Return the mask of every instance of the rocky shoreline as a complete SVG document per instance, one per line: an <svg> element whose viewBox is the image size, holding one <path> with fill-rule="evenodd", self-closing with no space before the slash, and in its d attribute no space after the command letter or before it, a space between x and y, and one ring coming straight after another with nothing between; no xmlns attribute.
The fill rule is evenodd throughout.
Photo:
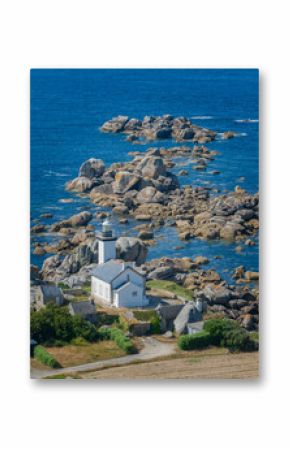
<svg viewBox="0 0 290 449"><path fill-rule="evenodd" d="M125 133L132 143L144 139L148 140L171 139L188 144L166 148L149 148L145 151L132 151L128 154L133 158L128 162L119 162L106 166L102 160L92 158L84 162L79 169L78 177L67 183L65 189L89 200L92 204L92 211L83 211L67 219L48 225L40 223L30 228L33 236L55 236L56 241L52 243L37 241L34 245L34 254L41 255L49 253L54 254L45 260L40 272L36 267L32 267L32 281L63 282L71 287L81 285L89 280L91 271L98 262L98 249L92 219L101 220L111 212L122 225L133 219L135 229L139 232L138 237L120 237L117 241L117 256L125 260L134 261L142 267L148 279L164 279L171 280L193 291L195 296L202 295L207 299L210 310L238 320L248 329L256 329L258 324L258 294L256 288L252 289L246 283L258 281L258 274L248 272L242 267L237 267L233 272L233 285L228 285L215 270L202 270L199 264L189 258L176 259L164 258L146 262L148 247L156 243L155 231L163 227L175 227L181 240L200 239L211 241L240 242L244 245L255 245L253 238L259 231L259 195L249 193L238 186L231 192L221 193L213 187L195 187L191 185L181 185L179 177L185 174L187 170L182 170L177 174L172 173L171 169L178 166L178 160L186 158L193 170L207 170L218 153L207 148L204 144L217 138L216 132L193 125L189 119L167 115L162 117L145 117L142 121L119 116L105 123L101 131ZM235 135L229 132L219 137L226 139ZM97 212L92 212L96 205Z"/></svg>

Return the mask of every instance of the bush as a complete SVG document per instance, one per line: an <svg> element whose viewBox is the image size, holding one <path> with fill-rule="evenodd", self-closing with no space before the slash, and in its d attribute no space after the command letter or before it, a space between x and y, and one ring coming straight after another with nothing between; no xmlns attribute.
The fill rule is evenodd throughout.
<svg viewBox="0 0 290 449"><path fill-rule="evenodd" d="M141 321L149 321L151 326L150 325L150 329L151 333L155 334L159 334L161 333L160 322L160 318L156 312L155 310L143 310L145 311L137 310L139 311L134 311L134 314L135 318Z"/></svg>
<svg viewBox="0 0 290 449"><path fill-rule="evenodd" d="M221 342L227 332L230 332L236 329L240 328L238 324L235 321L227 319L211 319L213 320L209 320L205 321L203 330L209 333L211 337L211 340L212 344L219 346L221 345Z"/></svg>
<svg viewBox="0 0 290 449"><path fill-rule="evenodd" d="M178 345L180 349L185 350L198 349L202 349L208 347L211 343L211 338L209 333L205 331L202 331L194 334L184 335L180 336L178 340Z"/></svg>
<svg viewBox="0 0 290 449"><path fill-rule="evenodd" d="M160 334L161 332L160 322L160 318L159 316L155 316L150 319L150 330L152 334Z"/></svg>
<svg viewBox="0 0 290 449"><path fill-rule="evenodd" d="M258 349L258 344L245 329L240 327L238 323L232 320L226 319L212 319L214 320L209 320L204 323L204 330L210 334L212 344L228 348L231 351L252 351Z"/></svg>
<svg viewBox="0 0 290 449"><path fill-rule="evenodd" d="M104 339L109 339L115 341L117 345L127 353L132 354L137 352L135 347L132 341L125 335L121 329L107 327L109 328L101 328L99 331L99 336Z"/></svg>
<svg viewBox="0 0 290 449"><path fill-rule="evenodd" d="M61 342L70 342L73 338L82 337L89 341L95 341L98 336L97 331L94 325L80 316L71 316L67 308L68 307L60 307L53 304L48 304L46 307L38 311L32 312L31 317L31 338L42 344L52 344L56 341Z"/></svg>
<svg viewBox="0 0 290 449"><path fill-rule="evenodd" d="M43 346L38 345L38 346L35 347L34 352L34 356L37 360L46 365L53 368L60 368L61 366L57 360L49 353L46 350Z"/></svg>

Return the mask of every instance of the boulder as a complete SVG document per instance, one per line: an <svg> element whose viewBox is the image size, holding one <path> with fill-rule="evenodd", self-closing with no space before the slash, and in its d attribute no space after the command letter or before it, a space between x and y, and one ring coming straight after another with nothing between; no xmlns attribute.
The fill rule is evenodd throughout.
<svg viewBox="0 0 290 449"><path fill-rule="evenodd" d="M197 265L202 265L207 264L209 263L209 259L206 257L202 256L199 256L195 257L195 258L193 262Z"/></svg>
<svg viewBox="0 0 290 449"><path fill-rule="evenodd" d="M259 272L246 271L245 274L245 279L249 280L250 281L255 281L259 280Z"/></svg>
<svg viewBox="0 0 290 449"><path fill-rule="evenodd" d="M106 122L102 125L101 130L104 132L110 132L117 133L123 131L126 123L128 122L128 117L126 116L117 116Z"/></svg>
<svg viewBox="0 0 290 449"><path fill-rule="evenodd" d="M215 305L215 304L220 305L227 305L228 303L232 298L232 293L230 290L223 286L216 286L208 285L202 290L201 294L209 303Z"/></svg>
<svg viewBox="0 0 290 449"><path fill-rule="evenodd" d="M152 231L144 230L140 232L138 236L141 240L152 240L154 237L154 235Z"/></svg>
<svg viewBox="0 0 290 449"><path fill-rule="evenodd" d="M80 193L84 193L88 192L95 186L95 182L92 180L86 177L82 176L80 176L65 184L67 185L65 186L68 191L72 191Z"/></svg>
<svg viewBox="0 0 290 449"><path fill-rule="evenodd" d="M78 273L81 268L91 264L98 262L98 239L90 239L76 248L75 252L66 256L62 259L57 255L46 259L42 267L41 273L44 280L50 280L48 281L58 282L66 278L72 274Z"/></svg>
<svg viewBox="0 0 290 449"><path fill-rule="evenodd" d="M119 237L116 243L116 247L117 257L126 261L135 261L139 265L145 262L148 250L144 243L139 239L135 237Z"/></svg>
<svg viewBox="0 0 290 449"><path fill-rule="evenodd" d="M104 162L100 159L96 159L92 158L83 163L80 168L79 173L79 177L85 177L90 179L97 178L98 178L102 176L105 170L105 166Z"/></svg>
<svg viewBox="0 0 290 449"><path fill-rule="evenodd" d="M34 226L31 229L31 233L42 233L46 231L46 226L42 224L38 224Z"/></svg>
<svg viewBox="0 0 290 449"><path fill-rule="evenodd" d="M164 164L163 160L161 157L153 156L154 157L149 156L151 157L146 157L142 159L140 163L138 164L137 169L141 171L143 177L147 177L151 178L156 179L160 176L164 176L166 173L166 168Z"/></svg>
<svg viewBox="0 0 290 449"><path fill-rule="evenodd" d="M116 172L115 180L112 184L112 188L114 193L122 194L126 192L131 189L133 189L140 180L140 177L134 174L127 171L121 171L117 173Z"/></svg>
<svg viewBox="0 0 290 449"><path fill-rule="evenodd" d="M129 212L129 210L127 206L123 205L119 205L115 207L112 210L113 213L119 215L127 215Z"/></svg>
<svg viewBox="0 0 290 449"><path fill-rule="evenodd" d="M149 186L144 188L139 192L138 193L136 197L137 202L141 204L146 203L163 203L164 201L164 196L161 192L157 191L155 187Z"/></svg>
<svg viewBox="0 0 290 449"><path fill-rule="evenodd" d="M58 232L62 228L68 228L73 227L84 226L86 225L92 220L93 216L90 212L86 211L81 212L81 213L74 215L68 219L57 223L55 223L51 226L50 231L53 232Z"/></svg>
<svg viewBox="0 0 290 449"><path fill-rule="evenodd" d="M154 270L148 275L148 279L151 280L163 280L170 279L174 276L175 272L173 268L169 266L164 266L166 267L159 267Z"/></svg>

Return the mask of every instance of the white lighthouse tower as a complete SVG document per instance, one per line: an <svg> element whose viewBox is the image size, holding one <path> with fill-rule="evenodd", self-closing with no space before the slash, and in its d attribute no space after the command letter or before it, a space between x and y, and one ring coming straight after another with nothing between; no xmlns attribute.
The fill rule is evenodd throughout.
<svg viewBox="0 0 290 449"><path fill-rule="evenodd" d="M98 242L99 258L99 264L103 264L108 261L112 259L116 259L116 242L117 238L114 235L112 229L112 225L107 218L102 224L102 230L98 236L99 244Z"/></svg>

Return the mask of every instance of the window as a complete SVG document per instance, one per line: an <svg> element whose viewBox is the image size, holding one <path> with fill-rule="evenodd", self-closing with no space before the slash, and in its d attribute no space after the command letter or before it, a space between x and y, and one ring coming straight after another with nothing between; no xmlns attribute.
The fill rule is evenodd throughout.
<svg viewBox="0 0 290 449"><path fill-rule="evenodd" d="M133 291L132 294L132 296L136 297L137 295L137 291Z"/></svg>

